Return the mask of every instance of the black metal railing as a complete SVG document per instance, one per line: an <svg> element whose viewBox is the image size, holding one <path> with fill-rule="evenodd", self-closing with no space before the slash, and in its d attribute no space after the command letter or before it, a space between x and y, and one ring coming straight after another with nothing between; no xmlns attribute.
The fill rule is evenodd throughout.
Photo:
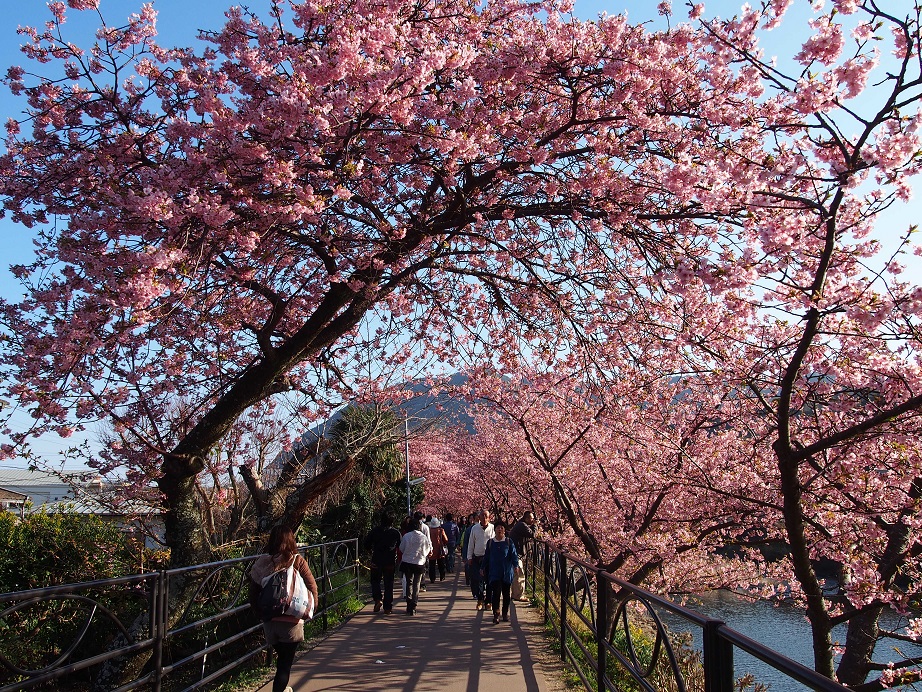
<svg viewBox="0 0 922 692"><path fill-rule="evenodd" d="M248 604L248 570L258 556L251 556L133 576L0 594L0 692L36 689L78 690L101 689L123 692L136 689L189 691L201 688L266 650L261 624ZM317 581L319 594L312 625L326 631L330 615L345 601L359 593L358 541L350 540L300 547Z"/></svg>
<svg viewBox="0 0 922 692"><path fill-rule="evenodd" d="M734 650L740 650L762 661L791 681L795 681L809 689L825 692L846 692L847 688L730 628L723 621L706 616L620 579L545 542L529 541L526 550L526 584L536 596L543 591L544 622L553 624L563 662L570 665L587 690L594 692L615 692L626 687L654 692L661 690L719 692L732 692L738 688L734 669ZM699 630L702 652L676 639L675 628L664 624L665 617Z"/></svg>

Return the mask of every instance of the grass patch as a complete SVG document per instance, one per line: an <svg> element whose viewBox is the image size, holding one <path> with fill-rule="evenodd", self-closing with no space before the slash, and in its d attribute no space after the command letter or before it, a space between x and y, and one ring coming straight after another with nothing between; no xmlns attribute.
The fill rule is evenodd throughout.
<svg viewBox="0 0 922 692"><path fill-rule="evenodd" d="M274 666L263 665L262 666L242 667L230 675L226 680L208 688L214 692L238 692L241 690L255 690L271 680L274 675Z"/></svg>

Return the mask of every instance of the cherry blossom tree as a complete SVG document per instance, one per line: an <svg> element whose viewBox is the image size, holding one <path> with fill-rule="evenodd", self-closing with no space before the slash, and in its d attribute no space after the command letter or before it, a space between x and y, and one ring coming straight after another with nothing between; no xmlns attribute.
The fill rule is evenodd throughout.
<svg viewBox="0 0 922 692"><path fill-rule="evenodd" d="M374 324L402 324L407 345L424 341L435 354L489 342L498 358L507 346L552 331L580 339L597 310L597 299L627 266L646 272L684 252L701 230L686 219L716 215L715 207L673 192L662 182L680 148L711 145L716 134L736 125L744 97L725 73L712 73L696 58L690 29L653 34L616 16L585 23L568 18L565 3L491 2L271 2L268 22L233 7L222 30L203 33L204 49L164 49L155 43L155 11L147 4L123 26L104 23L87 51L64 38L65 4L51 3L52 17L45 29L25 29L25 54L41 67L41 75L11 67L5 83L29 102L25 119L7 121L6 152L0 160L4 212L39 234L36 261L16 270L28 292L22 303L2 305L6 335L1 356L6 394L34 413L36 433L54 430L64 435L94 419L107 418L127 440L125 464L155 463L174 564L195 562L208 552L196 503L195 480L209 454L250 407L293 394L320 402L353 374L362 340L378 344ZM180 396L188 403L188 418L177 426L164 414ZM388 368L397 368L410 348L388 352ZM741 195L721 195L721 210L741 203ZM28 435L12 435L8 455L27 442ZM94 0L69 0L75 10L96 8ZM375 313L370 333L359 327Z"/></svg>
<svg viewBox="0 0 922 692"><path fill-rule="evenodd" d="M662 282L637 281L642 290L617 297L596 336L607 356L588 359L604 376L585 377L586 363L559 358L560 349L545 348L545 366L514 377L514 363L499 373L518 382L511 392L493 397L503 416L490 422L530 444L534 465L548 473L577 547L596 560L613 554L619 529L598 530L592 511L622 504L645 481L656 497L695 497L692 508L711 503L742 534L784 539L790 549L785 576L811 620L816 670L869 690L919 678L916 660L888 663L874 659L874 647L882 636L918 642L920 623L908 616L904 631L882 633L878 622L885 607L904 614L919 582L920 418L919 322L922 292L917 281L904 278L903 256L920 251L911 242L915 227L891 229L882 220L889 206L909 198L912 178L919 173L920 22L918 4L904 4L904 15L874 2L839 2L811 19L812 34L794 58L797 70L787 74L762 52L757 32L779 26L789 3L768 3L725 22L705 21L702 57L716 71L732 69L760 102L759 110L741 112L740 126L773 133L774 143L755 158L732 139L723 142L723 161L742 184L757 177L747 199L747 213L658 275ZM691 157L683 175L675 165L666 178L677 196L683 188L700 200L725 190L695 177L705 164ZM655 521L664 521L669 539L652 552L682 546L683 528L703 526L693 512L671 515L658 506ZM814 566L822 559L842 565L840 589L828 591ZM646 477L612 491L611 476L622 482L636 466ZM634 456L616 475L592 469ZM672 458L682 474L652 482ZM846 641L833 642L832 627L847 624ZM660 588L673 588L682 582L673 574L659 581ZM714 532L698 546L717 545L727 537ZM633 448L617 442L618 432L642 442ZM623 577L644 578L644 574L620 563ZM879 49L894 52L882 70ZM647 428L658 432L657 438L642 438ZM644 393L634 397L625 381Z"/></svg>
<svg viewBox="0 0 922 692"><path fill-rule="evenodd" d="M508 522L527 510L533 510L545 526L558 526L559 512L554 504L545 480L529 461L530 457L519 436L510 432L491 409L477 415L475 435L465 428L455 427L433 429L423 438L413 442L413 467L418 474L426 476L424 512L450 512L462 517L486 508L498 519ZM458 392L459 399L465 396Z"/></svg>
<svg viewBox="0 0 922 692"><path fill-rule="evenodd" d="M762 125L779 133L772 155L759 163L770 184L757 196L736 242L746 250L734 254L739 278L749 273L749 288L724 293L729 308L722 322L703 322L692 315L682 331L701 365L719 368L751 407L750 423L761 443L770 447L777 464L771 479L779 495L793 579L812 625L815 669L852 686L885 666L872 660L880 615L887 606L903 613L919 576L920 416L922 397L919 362L920 286L901 277L901 254L920 251L908 241L915 229L890 229L880 221L882 212L896 201L907 199L920 166L920 6L904 2L902 15L889 3L842 1L811 19L813 34L793 58L803 71L787 76L765 57L753 39L754 27L781 23L785 4L773 3L763 11L747 10L732 22L706 22L716 64L737 63L740 72L757 75L766 92ZM691 276L677 277L673 288L685 292L691 306L713 290L714 269L698 262ZM839 594L826 593L813 565L823 557L842 563L844 580ZM848 633L837 669L831 627L848 624ZM881 686L898 678L899 662L872 685ZM894 52L886 70L876 70L886 47ZM884 257L877 237L890 239Z"/></svg>
<svg viewBox="0 0 922 692"><path fill-rule="evenodd" d="M783 538L780 521L770 530L775 496L763 483L761 497L764 507L758 508L760 467L767 462L737 430L735 416L742 413L732 400L720 400L720 391L703 379L662 378L640 382L631 378L597 387L588 377L529 369L527 378L481 379L476 386L476 395L485 412L478 418L478 433L468 445L481 473L508 493L529 495L525 507L557 520L547 523L547 535L563 547L577 551L602 568L635 583L666 591L692 593L711 588L750 586L769 572L755 546ZM747 555L747 561L722 558L714 551L731 545ZM770 527L754 540L750 528L759 525Z"/></svg>

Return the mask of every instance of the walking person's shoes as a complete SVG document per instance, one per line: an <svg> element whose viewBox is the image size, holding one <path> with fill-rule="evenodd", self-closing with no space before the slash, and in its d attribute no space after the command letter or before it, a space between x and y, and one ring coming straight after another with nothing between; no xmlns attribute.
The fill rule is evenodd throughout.
<svg viewBox="0 0 922 692"><path fill-rule="evenodd" d="M493 618L493 622L494 624L498 624L500 620L500 616L498 612L494 612Z"/></svg>
<svg viewBox="0 0 922 692"><path fill-rule="evenodd" d="M509 622L509 618L508 615L503 615L502 617L502 621L505 622Z"/></svg>
<svg viewBox="0 0 922 692"><path fill-rule="evenodd" d="M386 616L388 616L392 614L392 610L390 609L385 609L382 613Z"/></svg>
<svg viewBox="0 0 922 692"><path fill-rule="evenodd" d="M482 600L478 600L476 608L477 611L483 610L484 606L484 604Z"/></svg>
<svg viewBox="0 0 922 692"><path fill-rule="evenodd" d="M382 601L375 601L374 608L374 612L377 613L381 610L382 605Z"/></svg>

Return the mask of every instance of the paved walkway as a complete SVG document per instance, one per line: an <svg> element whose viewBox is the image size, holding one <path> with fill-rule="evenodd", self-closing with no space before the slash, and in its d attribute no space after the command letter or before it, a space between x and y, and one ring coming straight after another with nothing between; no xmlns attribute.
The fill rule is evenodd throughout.
<svg viewBox="0 0 922 692"><path fill-rule="evenodd" d="M540 612L526 604L512 604L509 622L492 623L492 610L478 611L462 574L447 574L445 581L427 585L427 591L421 594L416 616L406 616L403 601L395 603L393 615L374 614L370 604L310 651L301 655L294 665L290 683L295 692L335 691L464 692L556 692L564 688L542 638ZM271 683L260 688L259 692L271 692Z"/></svg>

